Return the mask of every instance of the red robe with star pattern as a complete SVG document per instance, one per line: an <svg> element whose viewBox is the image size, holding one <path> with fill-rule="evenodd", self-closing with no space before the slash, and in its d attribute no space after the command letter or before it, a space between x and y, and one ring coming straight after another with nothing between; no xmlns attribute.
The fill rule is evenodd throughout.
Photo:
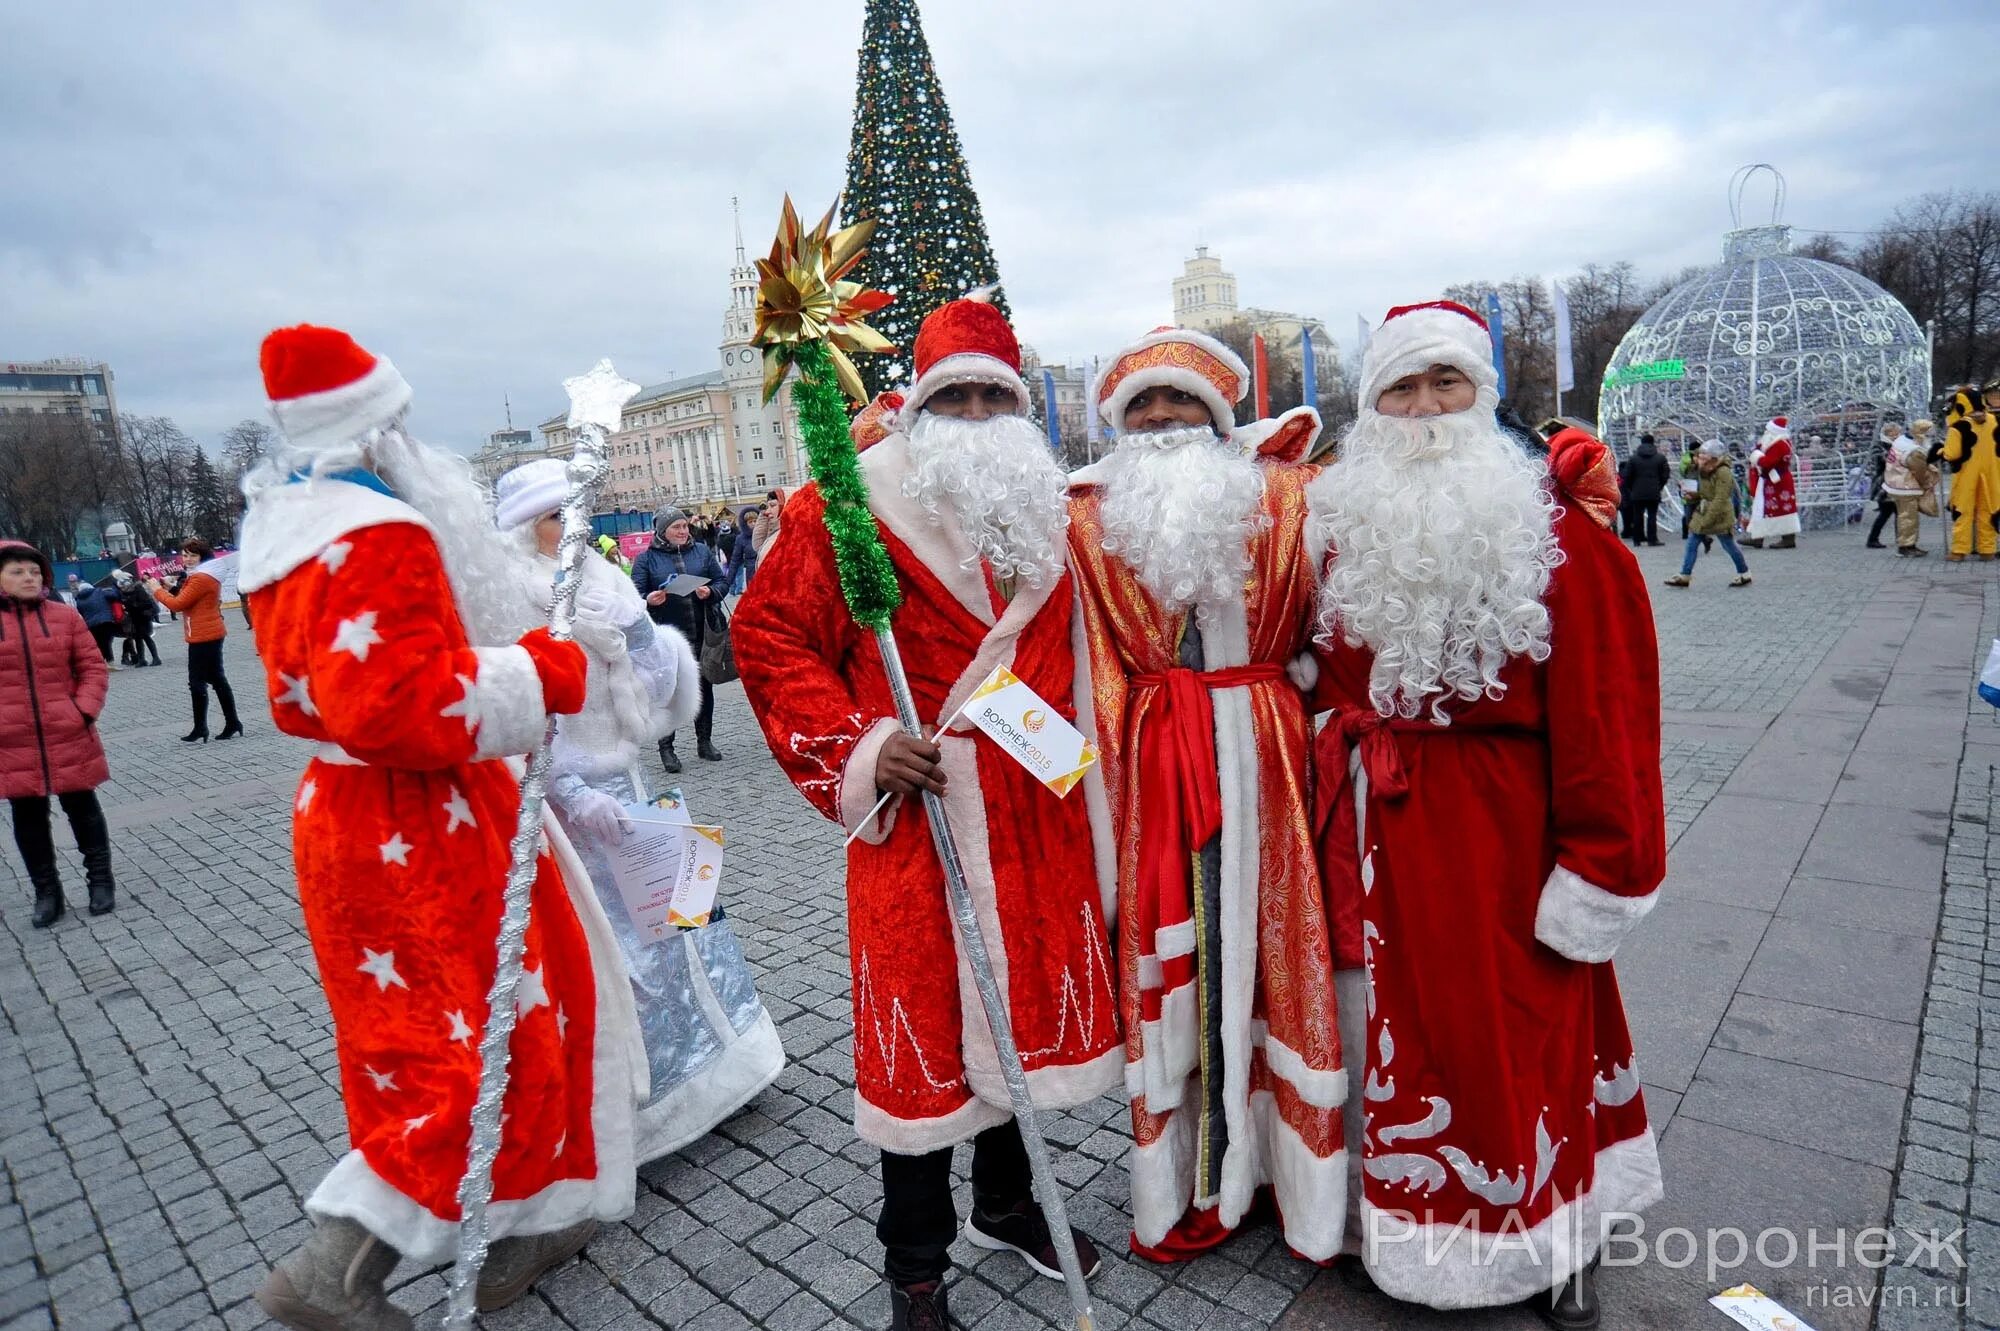
<svg viewBox="0 0 2000 1331"><path fill-rule="evenodd" d="M350 1217L411 1258L438 1262L452 1256L505 879L518 808L519 778L502 756L531 750L545 725L542 683L527 647L470 647L429 524L402 501L346 481L320 479L261 494L246 519L243 561L275 723L287 733L320 742L295 795L294 850L299 897L332 1014L351 1148L306 1203L314 1215ZM557 862L575 859L551 818L533 892L492 1207L492 1237L552 1231L591 1217L610 1220L630 1212L633 1198L632 1116L645 1077L629 986L593 894L570 892Z"/></svg>

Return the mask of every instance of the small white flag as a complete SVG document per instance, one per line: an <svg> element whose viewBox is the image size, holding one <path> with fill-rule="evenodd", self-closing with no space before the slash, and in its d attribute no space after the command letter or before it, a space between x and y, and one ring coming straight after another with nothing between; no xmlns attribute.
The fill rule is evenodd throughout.
<svg viewBox="0 0 2000 1331"><path fill-rule="evenodd" d="M1709 1300L1710 1304L1750 1331L1815 1331L1810 1325L1752 1285L1741 1284L1725 1290Z"/></svg>
<svg viewBox="0 0 2000 1331"><path fill-rule="evenodd" d="M1066 796L1099 757L1093 745L1028 686L1003 666L997 666L966 703L961 713L1000 745L1011 756L1059 797Z"/></svg>

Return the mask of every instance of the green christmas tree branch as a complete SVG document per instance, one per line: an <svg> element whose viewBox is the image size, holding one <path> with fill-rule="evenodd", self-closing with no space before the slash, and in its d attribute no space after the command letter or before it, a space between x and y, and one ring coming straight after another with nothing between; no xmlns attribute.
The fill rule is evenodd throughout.
<svg viewBox="0 0 2000 1331"><path fill-rule="evenodd" d="M886 629L901 599L892 564L868 502L867 487L859 472L858 455L849 431L845 401L836 383L833 367L824 342L809 341L799 344L795 357L800 373L793 392L809 469L825 503L824 523L831 541L843 596L856 623L874 632Z"/></svg>

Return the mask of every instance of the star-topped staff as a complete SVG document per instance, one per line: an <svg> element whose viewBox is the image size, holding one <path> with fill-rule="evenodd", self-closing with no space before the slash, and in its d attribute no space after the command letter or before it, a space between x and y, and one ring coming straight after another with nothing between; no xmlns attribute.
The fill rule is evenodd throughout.
<svg viewBox="0 0 2000 1331"><path fill-rule="evenodd" d="M901 725L913 738L924 736L891 625L902 595L869 503L841 397L861 404L867 394L845 351L888 352L895 348L865 323L866 317L890 304L892 296L843 279L861 259L875 223L868 221L831 233L832 209L813 231L804 231L787 196L770 258L757 264L763 277L757 299L755 344L764 349L764 400L771 400L792 365L800 370L794 392L810 473L819 488L844 600L855 623L873 632ZM925 789L923 799L933 844L943 870L951 912L986 1018L1070 1300L1076 1331L1093 1331L1094 1316L1067 1216L1012 1031L1010 1009L996 979L942 797Z"/></svg>
<svg viewBox="0 0 2000 1331"><path fill-rule="evenodd" d="M523 777L516 830L510 845L510 867L504 893L495 972L487 1003L488 1020L480 1042L480 1083L471 1118L471 1141L467 1169L457 1193L462 1213L445 1326L450 1331L464 1331L472 1325L478 1279L490 1245L489 1206L500 1139L510 1043L517 1017L516 994L522 986L525 937L542 830L555 719L551 717ZM640 388L619 376L607 358L588 372L564 381L571 405L568 423L575 432L576 446L566 466L566 485L549 628L553 639L570 639L582 563L591 543L594 492L608 470L606 439L620 424L623 406ZM453 1039L465 1025L462 1013L453 1013ZM531 982L538 991L542 982L537 972Z"/></svg>

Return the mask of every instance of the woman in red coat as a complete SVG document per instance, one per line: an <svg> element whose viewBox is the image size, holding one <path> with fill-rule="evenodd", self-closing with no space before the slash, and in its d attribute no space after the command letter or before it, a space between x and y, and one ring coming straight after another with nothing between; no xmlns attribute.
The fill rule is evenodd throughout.
<svg viewBox="0 0 2000 1331"><path fill-rule="evenodd" d="M94 790L110 776L95 723L109 689L107 667L78 611L45 595L53 580L47 557L23 542L0 541L0 792L11 804L15 838L36 893L33 926L46 928L62 916L64 905L51 831L50 796L59 798L85 862L92 915L112 911L114 896L108 830Z"/></svg>

